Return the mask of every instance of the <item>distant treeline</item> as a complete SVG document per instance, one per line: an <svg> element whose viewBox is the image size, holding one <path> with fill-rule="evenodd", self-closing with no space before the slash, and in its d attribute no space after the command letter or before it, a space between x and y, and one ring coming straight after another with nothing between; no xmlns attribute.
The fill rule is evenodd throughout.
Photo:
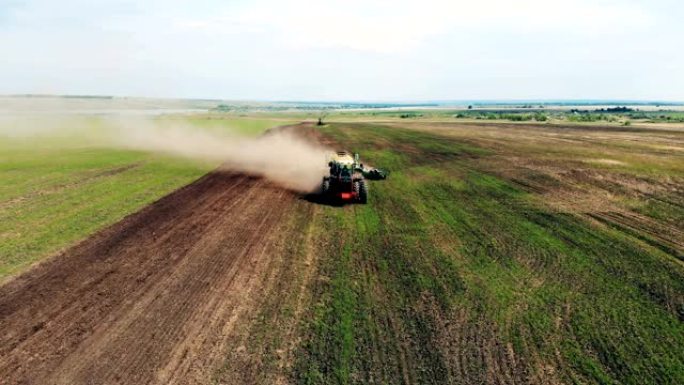
<svg viewBox="0 0 684 385"><path fill-rule="evenodd" d="M465 118L489 120L499 120L522 121L547 121L548 118L547 114L541 112L533 113L509 112L489 111L485 112L479 111L464 111L455 115L456 118Z"/></svg>
<svg viewBox="0 0 684 385"><path fill-rule="evenodd" d="M591 111L574 109L567 111L540 111L533 113L527 112L505 111L481 111L471 110L459 112L453 116L456 118L465 118L483 120L535 121L542 122L546 121L550 119L565 120L572 122L597 122L602 121L609 122L613 122L635 120L644 120L648 122L684 122L684 113L673 111L642 111L626 107L615 107L611 108L603 108Z"/></svg>
<svg viewBox="0 0 684 385"><path fill-rule="evenodd" d="M608 108L604 108L593 110L592 111L588 110L571 109L570 112L573 113L592 113L590 112L599 113L624 113L638 111L638 109L636 110L625 106L621 107L617 106L619 107Z"/></svg>

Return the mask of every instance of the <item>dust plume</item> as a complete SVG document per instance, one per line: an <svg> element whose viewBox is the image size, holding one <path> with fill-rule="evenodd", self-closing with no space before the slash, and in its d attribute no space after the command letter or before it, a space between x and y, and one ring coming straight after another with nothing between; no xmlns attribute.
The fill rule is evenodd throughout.
<svg viewBox="0 0 684 385"><path fill-rule="evenodd" d="M122 115L92 116L35 115L11 116L0 116L0 136L10 140L21 140L27 143L55 143L68 146L83 146L128 149L166 154L193 160L214 162L222 168L262 176L286 188L301 192L312 192L318 187L325 168L327 149L286 130L275 130L258 137L248 137L226 127L212 130L194 125L182 118L171 119Z"/></svg>
<svg viewBox="0 0 684 385"><path fill-rule="evenodd" d="M126 121L117 123L111 142L118 147L163 153L191 159L220 162L222 168L262 176L284 187L301 192L311 192L317 188L325 171L326 154L330 151L319 145L310 142L291 132L284 130L274 130L256 138L234 135L221 135L178 123L161 122L146 120Z"/></svg>

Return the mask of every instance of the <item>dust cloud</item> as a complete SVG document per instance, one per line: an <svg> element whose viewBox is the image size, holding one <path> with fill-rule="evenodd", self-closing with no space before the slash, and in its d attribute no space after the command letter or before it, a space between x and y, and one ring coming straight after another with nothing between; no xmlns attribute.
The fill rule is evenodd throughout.
<svg viewBox="0 0 684 385"><path fill-rule="evenodd" d="M301 192L312 192L318 187L325 170L326 155L330 152L326 148L310 142L291 132L284 130L274 130L255 138L240 136L233 134L218 134L176 123L137 120L117 123L115 131L110 141L118 147L146 151L158 152L190 159L219 162L222 168L262 176L284 187Z"/></svg>
<svg viewBox="0 0 684 385"><path fill-rule="evenodd" d="M224 127L209 129L192 124L182 118L171 119L125 115L83 116L45 114L41 115L24 115L0 114L0 139L20 140L27 143L55 140L61 144L68 142L74 145L136 150L164 154L191 160L214 162L222 169L243 172L264 177L286 188L304 193L316 190L325 171L326 156L330 150L286 130L276 129L258 137L243 136L236 130Z"/></svg>

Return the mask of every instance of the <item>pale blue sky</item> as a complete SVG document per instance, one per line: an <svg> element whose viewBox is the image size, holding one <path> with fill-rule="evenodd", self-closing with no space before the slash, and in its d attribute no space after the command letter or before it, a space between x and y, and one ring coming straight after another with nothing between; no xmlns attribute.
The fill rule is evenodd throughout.
<svg viewBox="0 0 684 385"><path fill-rule="evenodd" d="M0 94L39 93L278 100L377 100L396 101L486 99L639 99L684 101L684 2L676 0L478 0L366 1L356 0L235 1L125 0L0 0Z"/></svg>

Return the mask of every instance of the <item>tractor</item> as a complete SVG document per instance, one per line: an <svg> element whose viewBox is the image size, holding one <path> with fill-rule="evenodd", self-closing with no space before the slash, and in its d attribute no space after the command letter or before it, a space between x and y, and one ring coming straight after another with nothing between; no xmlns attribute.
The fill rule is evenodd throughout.
<svg viewBox="0 0 684 385"><path fill-rule="evenodd" d="M345 151L340 151L331 155L328 163L329 169L329 175L323 178L321 190L325 197L346 202L356 202L364 204L367 203L368 187L364 178L375 179L386 179L387 173L381 170L376 169L366 168L360 163L358 154L351 155Z"/></svg>

